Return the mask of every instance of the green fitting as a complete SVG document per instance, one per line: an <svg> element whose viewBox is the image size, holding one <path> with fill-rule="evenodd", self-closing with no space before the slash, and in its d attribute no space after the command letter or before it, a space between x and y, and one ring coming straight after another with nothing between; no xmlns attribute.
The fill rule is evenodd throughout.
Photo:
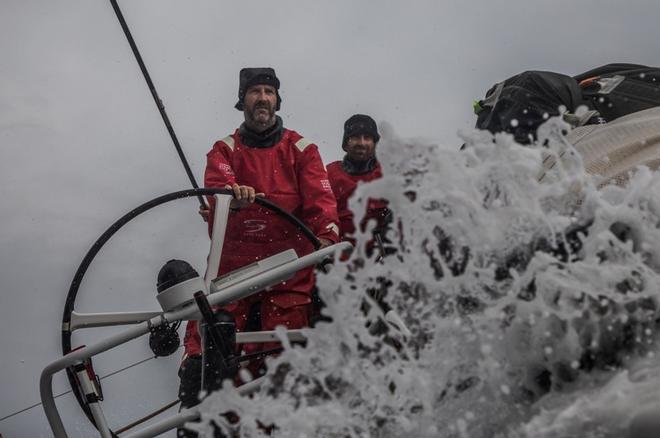
<svg viewBox="0 0 660 438"><path fill-rule="evenodd" d="M474 114L478 115L483 109L483 108L481 105L481 101L479 100L473 100L472 105L474 113Z"/></svg>

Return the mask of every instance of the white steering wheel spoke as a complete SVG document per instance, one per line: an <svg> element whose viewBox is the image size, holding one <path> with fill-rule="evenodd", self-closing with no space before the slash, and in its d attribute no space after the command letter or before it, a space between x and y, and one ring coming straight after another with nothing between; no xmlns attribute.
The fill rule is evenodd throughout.
<svg viewBox="0 0 660 438"><path fill-rule="evenodd" d="M218 269L222 252L224 240L227 228L229 213L234 196L228 195L215 194L214 197L216 202L213 220L213 229L207 267L205 275L205 282L207 291L212 280L218 276Z"/></svg>

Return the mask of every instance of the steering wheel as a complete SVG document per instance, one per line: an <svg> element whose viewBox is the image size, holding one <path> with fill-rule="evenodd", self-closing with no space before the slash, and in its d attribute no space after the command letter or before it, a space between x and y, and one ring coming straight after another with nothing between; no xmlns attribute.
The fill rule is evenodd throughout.
<svg viewBox="0 0 660 438"><path fill-rule="evenodd" d="M99 237L86 254L78 268L70 285L65 304L62 323L62 351L64 356L72 351L71 344L72 329L71 324L72 314L75 308L75 301L84 276L89 266L105 243L126 224L139 215L157 206L174 200L196 196L210 196L218 194L222 195L233 196L233 190L214 188L197 188L170 193L151 200L132 210L114 223ZM257 197L254 202L262 207L272 211L298 228L317 251L321 247L321 243L310 229L300 220L285 210L261 197ZM75 372L70 366L66 371L71 388L80 406L91 423L98 429L97 425L87 404ZM111 431L113 437L118 436Z"/></svg>

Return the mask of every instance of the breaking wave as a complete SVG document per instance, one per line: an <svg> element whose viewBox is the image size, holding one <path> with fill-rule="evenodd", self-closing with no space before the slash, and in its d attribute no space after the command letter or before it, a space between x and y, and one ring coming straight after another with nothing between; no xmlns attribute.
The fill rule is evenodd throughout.
<svg viewBox="0 0 660 438"><path fill-rule="evenodd" d="M269 379L259 392L243 398L229 385L203 402L203 422L189 426L201 432L210 432L212 422L230 429L222 413L234 411L242 418L234 433L247 437L266 435L289 437L562 437L628 437L633 414L660 407L660 363L656 339L660 285L660 174L639 168L627 187L608 186L598 191L592 177L584 173L581 159L563 135L564 123L551 119L539 133L541 147L520 147L510 136L476 132L465 135L466 150L454 151L423 141L407 141L397 138L386 125L378 153L386 176L360 188L350 203L354 211L364 211L368 197L387 198L395 217L385 243L397 251L379 262L364 249L370 231L358 236L358 246L348 261L337 261L331 273L318 277L318 285L332 321L309 330L307 347L289 346L282 355L269 361ZM383 322L377 308L364 292L379 289L413 334L406 338ZM547 155L558 158L540 183L538 179Z"/></svg>

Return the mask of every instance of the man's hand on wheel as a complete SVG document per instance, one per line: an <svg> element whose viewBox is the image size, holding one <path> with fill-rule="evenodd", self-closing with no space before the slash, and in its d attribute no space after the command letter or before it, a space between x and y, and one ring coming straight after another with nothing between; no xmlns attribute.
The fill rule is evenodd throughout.
<svg viewBox="0 0 660 438"><path fill-rule="evenodd" d="M254 203L256 197L263 197L265 193L257 193L253 187L245 185L240 185L236 183L230 185L226 185L225 188L233 191L234 195L234 199L239 202L233 204L239 204L232 206L236 208L240 208L247 203Z"/></svg>

